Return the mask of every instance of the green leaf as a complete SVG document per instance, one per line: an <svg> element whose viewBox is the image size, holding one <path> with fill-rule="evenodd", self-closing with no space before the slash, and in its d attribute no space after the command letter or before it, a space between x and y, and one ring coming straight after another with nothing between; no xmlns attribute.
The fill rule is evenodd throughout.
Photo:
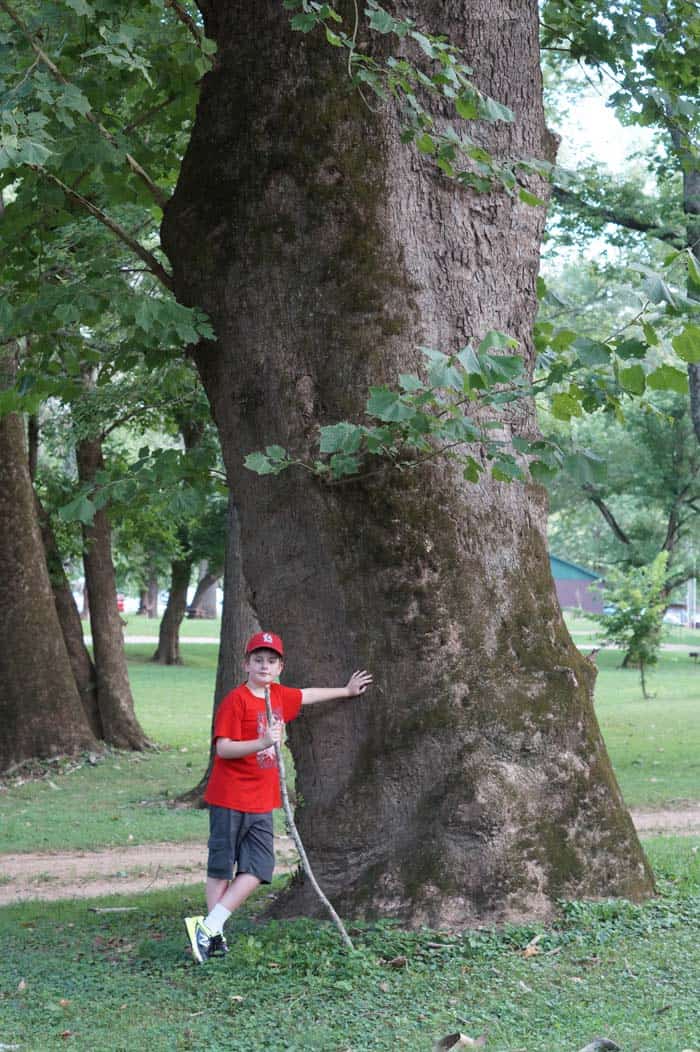
<svg viewBox="0 0 700 1052"><path fill-rule="evenodd" d="M602 364L606 364L609 360L611 352L609 347L605 344L599 341L595 341L586 337L577 337L571 345L579 359L585 365L591 366Z"/></svg>
<svg viewBox="0 0 700 1052"><path fill-rule="evenodd" d="M583 411L580 402L569 394L564 392L558 392L553 395L551 401L551 411L553 416L557 419L568 421L573 417L578 417L583 415Z"/></svg>
<svg viewBox="0 0 700 1052"><path fill-rule="evenodd" d="M620 342L615 345L615 353L621 358L626 359L633 358L642 359L646 357L648 350L648 346L645 342L635 338L630 338Z"/></svg>
<svg viewBox="0 0 700 1052"><path fill-rule="evenodd" d="M513 348L518 346L518 341L513 337L496 330L490 330L485 336L478 346L479 353L495 349Z"/></svg>
<svg viewBox="0 0 700 1052"><path fill-rule="evenodd" d="M94 13L93 8L84 0L64 0L65 3L80 16L88 17L92 17Z"/></svg>
<svg viewBox="0 0 700 1052"><path fill-rule="evenodd" d="M684 361L688 363L696 364L700 362L700 327L689 323L681 333L673 337L671 342L678 356Z"/></svg>
<svg viewBox="0 0 700 1052"><path fill-rule="evenodd" d="M686 373L669 365L663 365L647 375L646 381L649 388L660 390L669 390L684 394L688 394L688 379Z"/></svg>
<svg viewBox="0 0 700 1052"><path fill-rule="evenodd" d="M472 457L468 457L465 462L465 466L463 472L463 476L465 480L475 483L479 481L480 476L483 469L479 463Z"/></svg>
<svg viewBox="0 0 700 1052"><path fill-rule="evenodd" d="M471 346L466 346L459 351L456 357L467 373L471 375L482 375L482 367L475 351Z"/></svg>
<svg viewBox="0 0 700 1052"><path fill-rule="evenodd" d="M306 13L299 13L290 20L292 30L304 33L308 33L313 30L318 23L318 18L316 14Z"/></svg>
<svg viewBox="0 0 700 1052"><path fill-rule="evenodd" d="M366 404L366 410L369 415L388 422L399 422L408 420L414 413L413 408L402 402L398 394L386 388L370 388L370 396Z"/></svg>
<svg viewBox="0 0 700 1052"><path fill-rule="evenodd" d="M393 17L381 7L377 6L375 8L369 9L365 12L369 15L369 24L370 28L382 34L387 34L394 31L396 23Z"/></svg>
<svg viewBox="0 0 700 1052"><path fill-rule="evenodd" d="M435 153L437 148L434 140L428 133L424 133L416 139L416 145L420 152L426 154L431 155Z"/></svg>
<svg viewBox="0 0 700 1052"><path fill-rule="evenodd" d="M417 376L413 374L400 374L399 379L399 383L404 392L413 393L424 390L424 385L421 379Z"/></svg>
<svg viewBox="0 0 700 1052"><path fill-rule="evenodd" d="M92 523L96 510L95 504L88 498L86 494L81 494L76 498L59 509L59 518L64 522L78 521L86 525Z"/></svg>
<svg viewBox="0 0 700 1052"><path fill-rule="evenodd" d="M282 447L278 445L271 445L266 447L265 453L271 461L279 461L287 458L287 451Z"/></svg>
<svg viewBox="0 0 700 1052"><path fill-rule="evenodd" d="M605 462L588 451L581 451L565 455L562 468L580 484L600 484L604 482L607 476L607 468Z"/></svg>
<svg viewBox="0 0 700 1052"><path fill-rule="evenodd" d="M463 93L455 99L455 107L460 117L466 120L473 120L479 118L479 111L478 98L474 93L466 94Z"/></svg>
<svg viewBox="0 0 700 1052"><path fill-rule="evenodd" d="M646 378L644 370L641 365L637 364L627 368L620 370L619 377L621 386L627 391L635 395L639 395L643 394L646 386Z"/></svg>
<svg viewBox="0 0 700 1052"><path fill-rule="evenodd" d="M514 121L514 114L511 109L497 102L488 96L483 95L480 99L479 114L481 118L491 122L502 121L510 123Z"/></svg>
<svg viewBox="0 0 700 1052"><path fill-rule="evenodd" d="M528 205L535 207L540 206L545 206L546 202L541 198L522 187L521 186L518 193L519 199Z"/></svg>
<svg viewBox="0 0 700 1052"><path fill-rule="evenodd" d="M261 475L275 474L279 473L280 469L279 465L273 464L266 455L261 452L255 452L247 455L244 461L244 466L255 473Z"/></svg>
<svg viewBox="0 0 700 1052"><path fill-rule="evenodd" d="M648 322L642 322L642 328L646 342L650 346L657 346L659 343L659 337L655 328Z"/></svg>
<svg viewBox="0 0 700 1052"><path fill-rule="evenodd" d="M421 351L430 362L428 373L429 382L433 387L446 388L459 391L463 391L463 378L459 369L455 367L450 358L443 353L421 346Z"/></svg>
<svg viewBox="0 0 700 1052"><path fill-rule="evenodd" d="M336 424L323 427L320 433L320 453L355 453L361 445L364 432L363 428L343 421Z"/></svg>
<svg viewBox="0 0 700 1052"><path fill-rule="evenodd" d="M676 298L664 280L657 274L651 274L643 283L643 288L646 295L653 303L666 303L673 307L676 307Z"/></svg>

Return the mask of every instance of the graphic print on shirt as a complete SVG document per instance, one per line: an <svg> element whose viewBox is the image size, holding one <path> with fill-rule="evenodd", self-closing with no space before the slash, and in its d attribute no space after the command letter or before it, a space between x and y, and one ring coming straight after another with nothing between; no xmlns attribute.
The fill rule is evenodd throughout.
<svg viewBox="0 0 700 1052"><path fill-rule="evenodd" d="M257 752L257 761L259 766L263 768L277 767L274 745ZM267 734L268 728L266 712L259 712L257 716L257 737L262 738ZM283 723L283 712L279 709L272 709L273 723Z"/></svg>

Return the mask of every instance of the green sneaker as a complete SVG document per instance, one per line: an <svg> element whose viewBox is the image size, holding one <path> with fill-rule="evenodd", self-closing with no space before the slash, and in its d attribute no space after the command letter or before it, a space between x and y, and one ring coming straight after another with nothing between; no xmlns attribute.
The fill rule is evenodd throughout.
<svg viewBox="0 0 700 1052"><path fill-rule="evenodd" d="M185 924L194 959L199 963L204 963L209 959L210 953L210 947L213 940L213 936L204 925L202 916L185 918Z"/></svg>

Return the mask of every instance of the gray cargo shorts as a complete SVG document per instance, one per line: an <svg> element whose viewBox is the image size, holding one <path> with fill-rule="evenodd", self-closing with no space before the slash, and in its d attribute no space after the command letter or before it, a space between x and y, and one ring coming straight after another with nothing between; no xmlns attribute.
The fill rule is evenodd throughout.
<svg viewBox="0 0 700 1052"><path fill-rule="evenodd" d="M235 864L237 874L247 873L257 877L261 883L271 883L274 866L273 827L272 812L258 814L239 811L216 805L209 805L210 836L208 843L208 858L207 875L213 878L232 880Z"/></svg>

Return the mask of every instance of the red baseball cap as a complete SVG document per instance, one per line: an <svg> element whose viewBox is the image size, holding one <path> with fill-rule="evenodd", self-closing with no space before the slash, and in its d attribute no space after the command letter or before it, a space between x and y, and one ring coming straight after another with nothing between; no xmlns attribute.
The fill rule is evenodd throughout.
<svg viewBox="0 0 700 1052"><path fill-rule="evenodd" d="M247 655L258 649L270 649L277 653L280 657L284 657L284 649L282 640L278 635L268 632L259 632L251 637L248 642L245 649L245 654Z"/></svg>

